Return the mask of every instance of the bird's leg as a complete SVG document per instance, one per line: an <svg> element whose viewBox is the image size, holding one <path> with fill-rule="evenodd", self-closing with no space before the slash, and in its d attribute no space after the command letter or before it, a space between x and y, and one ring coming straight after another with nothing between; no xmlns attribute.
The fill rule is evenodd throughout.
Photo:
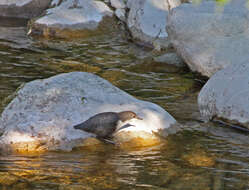
<svg viewBox="0 0 249 190"><path fill-rule="evenodd" d="M113 141L108 139L103 139L105 142L111 144L115 145L117 144Z"/></svg>
<svg viewBox="0 0 249 190"><path fill-rule="evenodd" d="M109 139L100 137L97 137L97 139L105 143L115 145L117 144L113 141Z"/></svg>

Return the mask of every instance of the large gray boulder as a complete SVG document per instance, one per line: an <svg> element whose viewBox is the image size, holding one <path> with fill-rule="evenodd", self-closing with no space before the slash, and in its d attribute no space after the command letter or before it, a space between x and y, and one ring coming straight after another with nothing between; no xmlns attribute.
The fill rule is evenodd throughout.
<svg viewBox="0 0 249 190"><path fill-rule="evenodd" d="M24 149L28 151L49 150L70 150L74 147L84 145L85 140L95 135L79 130L75 130L73 126L86 120L90 117L98 113L112 111L116 112L130 110L135 112L144 120L133 120L129 121L130 124L136 126L123 129L115 135L115 141L121 143L126 143L139 138L143 143L158 142L154 132L158 132L161 135L165 136L169 133L175 132L174 124L176 124L176 120L163 109L157 105L149 102L139 100L119 89L107 81L93 74L80 72L71 72L73 73L62 74L43 80L36 80L28 83L17 92L16 96L5 109L2 114L0 120L0 131L4 132L0 139L0 148L21 151Z"/></svg>
<svg viewBox="0 0 249 190"><path fill-rule="evenodd" d="M92 35L98 34L109 31L108 29L113 28L113 11L104 3L100 1L94 0L65 0L58 4L55 3L55 7L47 10L47 14L41 17L36 20L31 22L30 27L29 34L36 34L44 36L52 36L65 38L78 37L86 37Z"/></svg>
<svg viewBox="0 0 249 190"><path fill-rule="evenodd" d="M198 103L201 114L203 118L207 121L213 118L218 118L223 119L229 121L233 123L237 123L249 129L249 62L247 61L243 63L238 63L236 62L224 69L219 71L212 76L202 89L198 97Z"/></svg>
<svg viewBox="0 0 249 190"><path fill-rule="evenodd" d="M180 0L173 0L169 1L161 0L128 0L127 5L130 9L128 15L128 19L127 24L133 38L138 41L145 45L149 46L153 46L155 48L159 49L163 48L167 48L169 44L167 39L168 35L166 31L166 27L167 23L166 19L170 9L180 5Z"/></svg>
<svg viewBox="0 0 249 190"><path fill-rule="evenodd" d="M249 50L249 12L247 6L247 0L232 0L232 1L224 5L224 7L217 7L215 1L204 1L199 4L183 4L172 10L169 15L168 19L167 30L170 37L171 41L177 52L181 56L191 69L209 77L219 70L224 68L233 63L238 63L243 62L249 58L248 48Z"/></svg>
<svg viewBox="0 0 249 190"><path fill-rule="evenodd" d="M7 17L26 18L28 19L36 17L42 14L44 10L48 8L49 7L52 0L1 0L0 3L0 16Z"/></svg>

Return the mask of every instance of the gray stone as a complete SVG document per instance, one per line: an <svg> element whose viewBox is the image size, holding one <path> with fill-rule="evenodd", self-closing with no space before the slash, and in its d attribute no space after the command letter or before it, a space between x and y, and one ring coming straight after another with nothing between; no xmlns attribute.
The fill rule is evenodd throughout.
<svg viewBox="0 0 249 190"><path fill-rule="evenodd" d="M127 0L126 5L127 8L130 9L131 9L132 3L135 1L133 0Z"/></svg>
<svg viewBox="0 0 249 190"><path fill-rule="evenodd" d="M219 70L224 68L232 63L239 63L249 59L248 48L249 50L249 12L246 6L246 0L233 0L222 7L218 7L214 1L204 1L199 4L183 4L171 11L168 17L168 21L167 30L171 41L177 52L184 60L187 63L191 70L196 71L204 75L209 77Z"/></svg>
<svg viewBox="0 0 249 190"><path fill-rule="evenodd" d="M111 111L116 112L128 110L134 111L138 116L143 118L143 120L129 120L130 124L136 126L123 129L115 136L116 141L119 141L121 137L126 139L135 138L141 138L145 139L152 136L156 137L153 133L163 131L163 134L176 123L175 119L163 109L157 105L149 102L139 100L119 89L107 81L93 74L80 72L71 72L73 73L62 74L43 80L36 80L28 83L17 92L16 96L5 109L2 114L0 120L0 129L4 131L0 139L0 147L5 147L13 144L29 142L33 144L40 144L38 142L42 142L42 146L49 150L70 150L74 147L79 146L78 142L95 135L83 131L75 130L73 126L86 120L90 117L98 113Z"/></svg>
<svg viewBox="0 0 249 190"><path fill-rule="evenodd" d="M115 12L115 14L121 21L126 22L125 11L124 9L116 9Z"/></svg>
<svg viewBox="0 0 249 190"><path fill-rule="evenodd" d="M49 7L52 0L1 0L0 3L0 16L5 17L9 17L24 18L28 19L33 18L39 16L43 13L43 11Z"/></svg>
<svg viewBox="0 0 249 190"><path fill-rule="evenodd" d="M167 23L166 18L170 9L180 4L180 1L176 0L172 0L169 4L168 1L162 0L141 0L131 1L131 0L127 2L127 6L130 7L130 11L128 15L128 27L134 39L140 41L145 44L143 45L153 46L158 49L164 48L168 48L169 43L167 39L168 35L166 31L166 25Z"/></svg>
<svg viewBox="0 0 249 190"><path fill-rule="evenodd" d="M201 114L203 118L207 121L215 117L219 118L243 125L249 129L249 68L249 64L247 60L246 62L242 63L235 63L230 65L224 69L219 71L212 76L202 89L198 97L198 103Z"/></svg>
<svg viewBox="0 0 249 190"><path fill-rule="evenodd" d="M123 0L110 0L111 6L115 8L116 9L122 9L126 8L126 6Z"/></svg>
<svg viewBox="0 0 249 190"><path fill-rule="evenodd" d="M175 53L166 53L164 54L153 58L154 60L154 61L162 63L166 63L172 65L178 66L181 67L185 66L185 64L181 58L182 57L180 57Z"/></svg>
<svg viewBox="0 0 249 190"><path fill-rule="evenodd" d="M71 0L66 0L57 6L47 10L47 14L31 23L31 28L30 33L32 34L55 35L53 36L63 37L63 31L80 31L84 30L89 32L90 29L93 34L93 31L97 29L100 25L106 18L112 18L113 12L106 4L100 1L90 0L77 0L79 1ZM82 32L82 33L79 32L75 34L79 36L86 36L86 34ZM110 28L107 25L106 28ZM72 36L74 34L69 34Z"/></svg>

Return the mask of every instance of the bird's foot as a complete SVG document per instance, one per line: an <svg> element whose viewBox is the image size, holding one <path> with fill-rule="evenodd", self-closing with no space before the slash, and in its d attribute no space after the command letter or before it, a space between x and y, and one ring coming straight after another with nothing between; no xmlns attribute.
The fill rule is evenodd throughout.
<svg viewBox="0 0 249 190"><path fill-rule="evenodd" d="M97 139L104 143L109 144L116 145L116 143L115 142L111 140L106 138L96 137Z"/></svg>

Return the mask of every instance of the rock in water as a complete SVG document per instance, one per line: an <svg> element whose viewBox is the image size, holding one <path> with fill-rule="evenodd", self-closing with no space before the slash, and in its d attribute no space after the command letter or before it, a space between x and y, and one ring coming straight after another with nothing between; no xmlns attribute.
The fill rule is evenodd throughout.
<svg viewBox="0 0 249 190"><path fill-rule="evenodd" d="M171 41L178 54L182 57L185 63L189 66L192 71L196 71L208 77L210 77L216 72L228 66L233 63L242 63L249 59L248 48L249 50L249 32L248 28L249 24L249 13L247 5L247 0L231 0L221 7L218 6L215 1L203 1L199 4L194 4L186 3L182 4L176 8L171 10L168 19L167 31ZM222 7L222 12L217 10Z"/></svg>
<svg viewBox="0 0 249 190"><path fill-rule="evenodd" d="M249 65L247 60L243 63L238 63L236 62L214 74L208 81L201 90L198 97L198 103L200 112L204 120L208 121L213 118L224 119L222 120L229 121L234 124L238 124L248 129L249 129L249 109L248 111L249 103L249 74Z"/></svg>
<svg viewBox="0 0 249 190"><path fill-rule="evenodd" d="M30 23L30 28L28 33L32 35L41 35L47 37L51 36L56 37L62 38L83 37L87 37L99 34L103 34L103 32L109 32L113 30L114 21L113 12L107 5L101 1L89 0L79 0L77 1L69 0L67 1L63 1L57 6L53 8L47 10L47 14L43 16L38 18Z"/></svg>
<svg viewBox="0 0 249 190"><path fill-rule="evenodd" d="M52 150L70 150L75 147L84 145L84 140L95 135L87 132L75 130L72 126L78 124L96 114L104 112L119 112L127 110L131 110L143 118L143 120L130 120L128 124L136 126L122 129L115 136L115 141L118 143L138 138L148 140L155 137L154 132L165 134L174 131L175 119L163 109L159 106L150 102L142 101L135 98L114 86L110 83L94 74L83 72L72 72L55 76L47 79L37 80L27 83L17 92L15 97L4 110L0 119L0 129L4 130L0 140L0 147L6 149L7 147L13 150L18 150L23 148L24 143L28 144L26 147L29 152L32 147L35 150L39 149ZM125 138L121 139L122 134ZM124 122L124 125L128 123Z"/></svg>

